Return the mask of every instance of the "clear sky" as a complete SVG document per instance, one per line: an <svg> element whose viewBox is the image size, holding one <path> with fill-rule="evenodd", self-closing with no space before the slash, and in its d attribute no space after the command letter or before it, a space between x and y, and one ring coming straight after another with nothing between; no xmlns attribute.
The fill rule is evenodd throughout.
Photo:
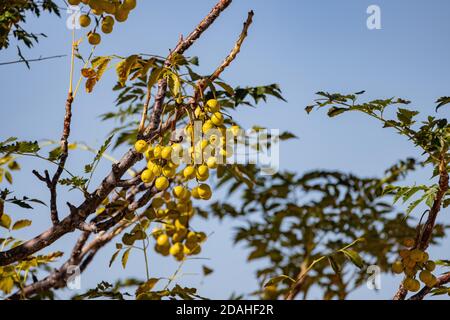
<svg viewBox="0 0 450 320"><path fill-rule="evenodd" d="M349 0L345 1L307 0L237 0L186 54L200 56L201 72L210 72L231 49L250 8L255 11L254 24L237 60L222 76L233 85L258 85L280 83L288 104L272 100L255 110L243 110L235 115L237 120L247 126L255 124L291 131L301 138L281 146L281 168L301 173L316 169L336 169L368 176L381 175L384 169L400 159L419 154L408 141L360 114L350 114L330 120L322 111L306 116L303 108L313 101L315 91L352 92L367 90L366 98L402 97L413 101L412 106L426 114L434 114L434 102L438 97L450 94L450 61L449 56L450 2L446 0L371 0ZM34 63L30 71L23 65L0 66L0 140L13 135L23 139L59 138L68 83L68 57L51 61ZM114 53L124 56L135 53L148 53L164 55L176 44L180 33L187 34L208 11L215 1L211 0L184 1L178 0L140 0L137 9L125 24L118 25L111 36L106 37L96 53L100 55ZM232 292L249 293L257 287L254 272L257 263L247 263L245 259L248 252L232 243L234 221L226 220L220 223L216 221L198 222L203 230L215 233L205 246L202 256L211 260L195 260L187 263L180 283L198 287L201 295L212 298L228 298ZM115 80L114 72L110 71L91 95L81 94L75 104L71 140L84 141L92 146L100 146L113 124L100 122L98 115L114 109L115 94L110 90ZM29 19L29 27L47 34L33 50L22 50L28 58L60 54L69 54L71 35L65 24L66 16L63 11L62 19L47 16L41 20ZM114 247L108 246L82 278L83 290L92 287L101 280L112 280L129 275L144 278L144 270L141 253L132 253L127 271L123 271L118 262L110 270L106 267ZM23 169L16 177L15 189L18 195L25 194L48 200L47 192L31 174L32 168L46 168L47 164L29 160L22 160ZM377 293L362 287L350 296L356 299L369 298L374 299L391 298L400 278L382 277L382 290ZM150 257L151 276L168 277L177 268L171 259L163 259L152 253ZM366 27L367 7L373 3L381 8L382 30L370 30ZM29 214L35 220L33 236L50 225L47 209L40 208ZM81 171L83 167L93 156L79 151L70 160L68 165ZM0 52L0 62L17 59L14 42L10 49ZM433 258L449 258L448 245L430 250ZM216 271L203 282L200 275L202 263L212 267ZM67 236L53 248L63 249L73 242L75 236ZM429 177L428 172L418 172L408 182L423 181ZM74 191L65 199L61 199L61 209L67 200L77 203L79 197ZM107 171L109 164L105 163L98 171L97 178ZM438 219L450 222L447 211ZM448 118L449 110L442 110L439 116ZM114 154L118 158L124 150L117 150ZM31 236L28 230L22 237Z"/></svg>

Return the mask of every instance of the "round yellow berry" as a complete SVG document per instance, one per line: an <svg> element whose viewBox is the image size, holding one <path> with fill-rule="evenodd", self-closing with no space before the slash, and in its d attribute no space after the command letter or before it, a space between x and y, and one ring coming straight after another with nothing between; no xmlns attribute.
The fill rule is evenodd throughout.
<svg viewBox="0 0 450 320"><path fill-rule="evenodd" d="M157 178L155 182L155 186L157 190L164 190L168 188L169 184L169 182L167 178L163 176L162 176L158 178Z"/></svg>
<svg viewBox="0 0 450 320"><path fill-rule="evenodd" d="M147 150L148 146L147 142L143 140L138 140L135 144L135 150L139 153L143 153Z"/></svg>

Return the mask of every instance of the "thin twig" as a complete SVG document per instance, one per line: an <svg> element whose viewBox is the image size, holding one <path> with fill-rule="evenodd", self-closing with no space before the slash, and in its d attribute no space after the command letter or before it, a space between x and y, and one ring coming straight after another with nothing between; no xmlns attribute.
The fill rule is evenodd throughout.
<svg viewBox="0 0 450 320"><path fill-rule="evenodd" d="M35 62L42 61L60 58L68 56L66 55L54 55L56 56L41 57L33 59L26 59L28 60L23 59L5 62L0 62L0 66L4 65L8 65L20 63Z"/></svg>

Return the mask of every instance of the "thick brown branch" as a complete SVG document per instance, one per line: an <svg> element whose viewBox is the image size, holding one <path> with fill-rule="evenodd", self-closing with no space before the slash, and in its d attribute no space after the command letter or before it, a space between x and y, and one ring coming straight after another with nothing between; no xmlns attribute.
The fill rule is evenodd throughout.
<svg viewBox="0 0 450 320"><path fill-rule="evenodd" d="M432 207L429 212L427 220L424 225L424 227L420 229L421 234L417 246L420 250L426 250L430 244L437 217L441 209L443 199L445 195L449 188L449 175L446 169L445 155L442 155L441 160L439 164L439 187L434 201ZM393 299L396 300L404 300L407 294L407 290L404 288L403 284L400 284L399 288L395 295Z"/></svg>
<svg viewBox="0 0 450 320"><path fill-rule="evenodd" d="M0 252L0 266L5 266L23 259L33 254L50 245L67 233L74 231L81 221L84 221L89 215L93 213L106 197L115 189L118 182L128 169L132 167L143 156L131 148L116 164L114 164L111 171L96 190L91 194L67 217L38 236L4 252ZM217 18L223 10L225 10L232 1L230 0L220 0L212 10L187 38L177 44L176 48L172 51L171 55L175 53L181 54L185 52ZM158 85L158 92L159 100L155 101L153 112L151 125L146 129L145 135L145 139L150 140L163 131L161 130L156 130L162 111L162 105L167 87L167 83L162 80Z"/></svg>
<svg viewBox="0 0 450 320"><path fill-rule="evenodd" d="M426 295L430 293L433 288L432 288L425 286L425 287L421 289L418 293L412 296L409 300L423 300ZM439 287L444 285L450 282L450 272L439 277L438 278L436 285L433 287Z"/></svg>
<svg viewBox="0 0 450 320"><path fill-rule="evenodd" d="M140 215L131 221L127 221L123 220L118 223L114 230L100 235L88 244L86 243L91 233L89 232L83 232L73 249L71 256L61 267L45 278L25 287L20 291L11 296L9 299L21 299L28 298L36 294L47 291L51 289L58 289L63 287L66 285L69 268L78 266L81 273L85 270L87 266L92 260L97 252L125 229L133 223L143 218L143 215ZM123 211L132 212L146 205L148 202L157 191L156 189L152 188L142 195L142 197L131 204Z"/></svg>

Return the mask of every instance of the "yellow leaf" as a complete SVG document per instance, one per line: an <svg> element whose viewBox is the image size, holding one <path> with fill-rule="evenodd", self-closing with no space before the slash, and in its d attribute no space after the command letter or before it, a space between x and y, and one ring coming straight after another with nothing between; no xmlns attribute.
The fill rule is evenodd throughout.
<svg viewBox="0 0 450 320"><path fill-rule="evenodd" d="M19 220L15 222L12 228L14 230L19 230L26 227L30 226L32 223L32 221L30 220L25 219L23 220Z"/></svg>
<svg viewBox="0 0 450 320"><path fill-rule="evenodd" d="M3 291L6 295L10 294L14 286L14 282L11 276L6 278L0 280L0 291Z"/></svg>
<svg viewBox="0 0 450 320"><path fill-rule="evenodd" d="M97 82L96 78L89 78L86 82L86 91L87 93L91 93L92 92L94 87Z"/></svg>
<svg viewBox="0 0 450 320"><path fill-rule="evenodd" d="M160 279L158 278L150 278L148 281L139 286L137 290L136 291L136 296L138 296L143 293L145 293L151 291L156 284Z"/></svg>
<svg viewBox="0 0 450 320"><path fill-rule="evenodd" d="M5 227L3 228L9 229L11 225L11 218L5 213L4 212L0 219L0 226Z"/></svg>
<svg viewBox="0 0 450 320"><path fill-rule="evenodd" d="M99 81L103 75L107 68L111 60L111 57L107 56L103 57L98 57L92 61L92 67L95 68L96 68L96 75L97 81Z"/></svg>
<svg viewBox="0 0 450 320"><path fill-rule="evenodd" d="M136 63L138 59L138 55L133 55L119 62L116 67L116 71L118 76L119 83L123 86L124 86L129 76L132 69Z"/></svg>
<svg viewBox="0 0 450 320"><path fill-rule="evenodd" d="M86 78L91 78L96 77L96 73L94 69L90 68L83 68L81 71L82 76Z"/></svg>

